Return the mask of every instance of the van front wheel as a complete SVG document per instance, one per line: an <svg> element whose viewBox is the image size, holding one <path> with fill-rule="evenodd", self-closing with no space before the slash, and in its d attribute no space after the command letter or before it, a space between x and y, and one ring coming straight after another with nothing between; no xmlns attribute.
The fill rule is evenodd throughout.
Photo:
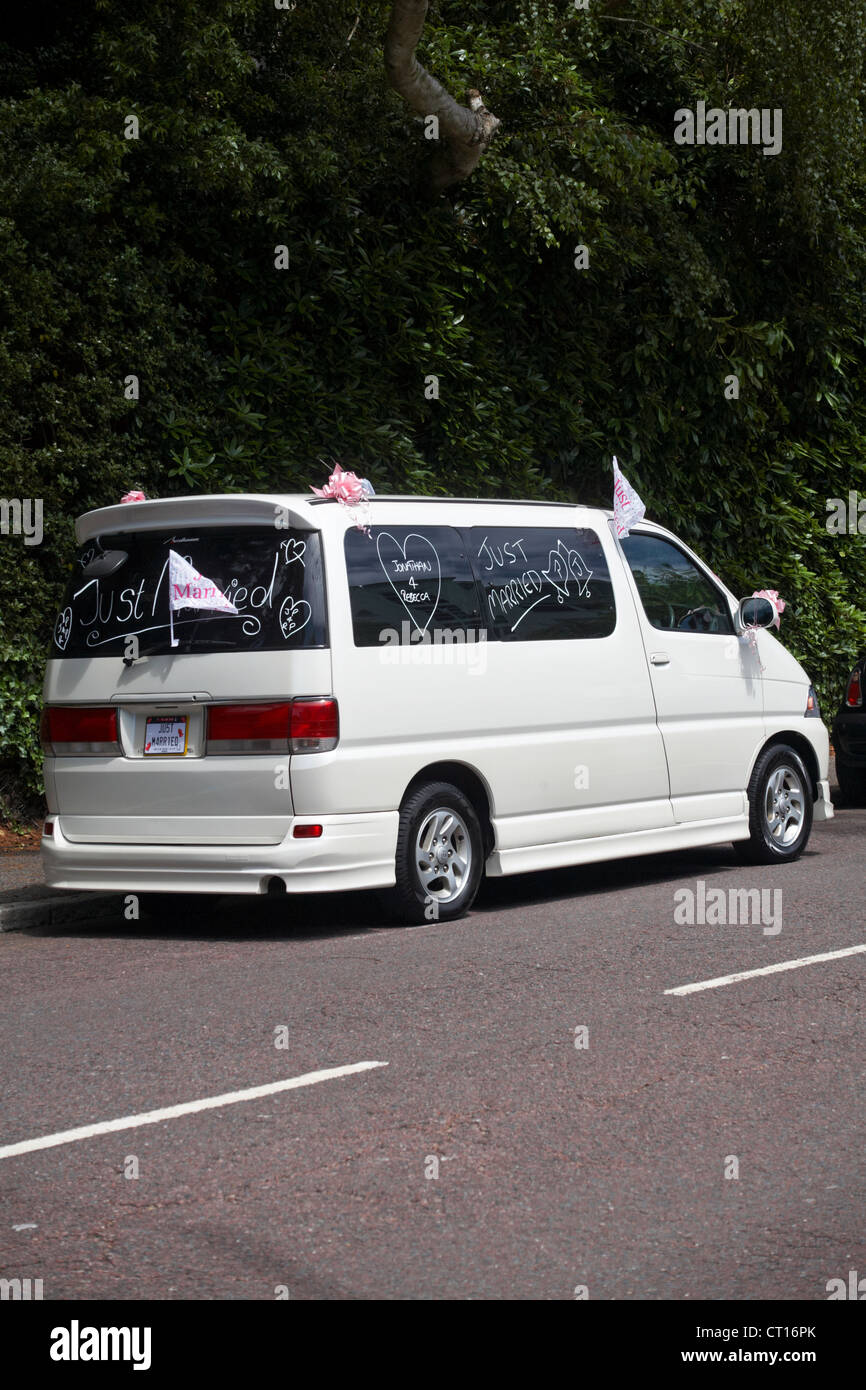
<svg viewBox="0 0 866 1390"><path fill-rule="evenodd" d="M456 919L470 909L478 890L483 867L482 836L477 813L468 798L452 783L427 783L410 794L401 809L395 863L396 882L392 900L401 920L411 923L431 922Z"/></svg>
<svg viewBox="0 0 866 1390"><path fill-rule="evenodd" d="M778 863L794 860L801 854L809 838L813 817L813 801L811 780L798 753L789 745L773 745L760 756L753 771L748 791L750 839L734 843L734 848L741 861L754 864Z"/></svg>

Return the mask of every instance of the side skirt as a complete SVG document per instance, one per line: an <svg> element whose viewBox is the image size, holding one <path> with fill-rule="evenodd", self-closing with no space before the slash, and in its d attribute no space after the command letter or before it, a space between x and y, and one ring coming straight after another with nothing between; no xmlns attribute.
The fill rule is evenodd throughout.
<svg viewBox="0 0 866 1390"><path fill-rule="evenodd" d="M748 817L744 815L724 818L665 827L657 829L532 846L504 851L493 850L487 861L486 871L490 878L544 869L584 864L749 839Z"/></svg>

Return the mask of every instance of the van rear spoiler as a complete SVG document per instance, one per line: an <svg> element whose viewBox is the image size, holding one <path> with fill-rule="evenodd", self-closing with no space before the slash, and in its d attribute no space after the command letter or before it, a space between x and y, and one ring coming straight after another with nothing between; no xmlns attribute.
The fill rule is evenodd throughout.
<svg viewBox="0 0 866 1390"><path fill-rule="evenodd" d="M87 512L78 518L75 524L76 541L81 545L96 537L120 532L163 530L174 527L269 526L310 531L319 529L308 512L306 499L295 496L236 495L173 498L115 505Z"/></svg>

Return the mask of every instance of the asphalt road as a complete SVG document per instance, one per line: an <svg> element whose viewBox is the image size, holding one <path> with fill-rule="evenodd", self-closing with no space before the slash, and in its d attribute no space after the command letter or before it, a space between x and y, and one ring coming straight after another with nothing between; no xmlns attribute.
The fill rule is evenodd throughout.
<svg viewBox="0 0 866 1390"><path fill-rule="evenodd" d="M365 1060L387 1065L178 1117L0 1158L0 1275L43 1279L44 1298L273 1299L572 1299L584 1287L591 1299L826 1299L827 1280L866 1270L863 1053L864 953L683 995L666 989L866 943L866 811L840 810L834 823L815 827L807 855L785 869L743 868L728 847L490 882L469 919L411 929L383 927L375 896L231 901L197 907L181 926L143 919L13 932L0 939L3 1089L0 1146ZM675 891L712 887L781 889L781 930L765 932L763 923L686 925L675 920Z"/></svg>

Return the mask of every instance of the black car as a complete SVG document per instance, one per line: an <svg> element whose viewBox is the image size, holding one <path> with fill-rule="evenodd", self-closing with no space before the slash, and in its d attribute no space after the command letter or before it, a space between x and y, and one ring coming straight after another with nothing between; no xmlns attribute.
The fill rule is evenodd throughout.
<svg viewBox="0 0 866 1390"><path fill-rule="evenodd" d="M851 672L841 704L833 722L832 739L835 752L836 773L840 789L846 802L854 804L866 800L866 654L863 654Z"/></svg>

